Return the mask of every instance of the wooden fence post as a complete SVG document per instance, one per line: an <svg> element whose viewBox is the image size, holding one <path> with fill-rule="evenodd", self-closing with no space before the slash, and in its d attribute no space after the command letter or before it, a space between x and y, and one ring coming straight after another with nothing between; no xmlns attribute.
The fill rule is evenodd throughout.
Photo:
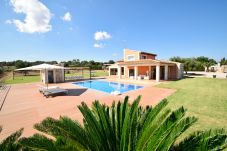
<svg viewBox="0 0 227 151"><path fill-rule="evenodd" d="M90 75L90 81L91 79L91 67L89 67Z"/></svg>
<svg viewBox="0 0 227 151"><path fill-rule="evenodd" d="M13 81L14 79L14 71L12 71Z"/></svg>

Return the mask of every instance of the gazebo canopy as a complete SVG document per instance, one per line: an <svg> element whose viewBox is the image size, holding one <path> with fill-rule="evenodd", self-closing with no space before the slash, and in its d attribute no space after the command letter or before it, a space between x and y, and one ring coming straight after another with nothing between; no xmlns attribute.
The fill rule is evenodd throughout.
<svg viewBox="0 0 227 151"><path fill-rule="evenodd" d="M16 71L20 71L31 70L45 70L60 69L65 69L65 68L60 66L47 64L44 63L44 64L37 65L29 67L17 69Z"/></svg>

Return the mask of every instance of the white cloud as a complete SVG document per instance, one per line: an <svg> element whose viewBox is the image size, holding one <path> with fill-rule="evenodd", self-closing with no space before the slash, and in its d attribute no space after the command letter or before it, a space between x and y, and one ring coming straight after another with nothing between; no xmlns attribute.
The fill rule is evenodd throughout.
<svg viewBox="0 0 227 151"><path fill-rule="evenodd" d="M28 33L44 33L49 31L53 28L52 27L50 24L50 22L52 15L49 9L42 3L38 0L11 0L10 3L16 13L21 13L25 14L25 18L23 21L16 19L11 20L6 22L14 24L17 28L18 31Z"/></svg>
<svg viewBox="0 0 227 151"><path fill-rule="evenodd" d="M111 39L112 38L110 34L104 31L98 31L94 34L94 38L96 41L103 40Z"/></svg>
<svg viewBox="0 0 227 151"><path fill-rule="evenodd" d="M14 23L10 20L6 20L5 23L7 24L11 24Z"/></svg>
<svg viewBox="0 0 227 151"><path fill-rule="evenodd" d="M67 21L71 21L72 17L70 13L68 11L67 14L66 12L62 18L62 20Z"/></svg>
<svg viewBox="0 0 227 151"><path fill-rule="evenodd" d="M103 48L105 46L101 43L94 43L93 47L94 46L96 48Z"/></svg>

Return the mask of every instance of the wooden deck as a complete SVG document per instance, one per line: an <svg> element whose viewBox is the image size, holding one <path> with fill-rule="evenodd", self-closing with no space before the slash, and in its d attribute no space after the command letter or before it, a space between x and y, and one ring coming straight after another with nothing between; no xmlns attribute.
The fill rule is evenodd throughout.
<svg viewBox="0 0 227 151"><path fill-rule="evenodd" d="M72 118L76 120L82 121L82 116L77 107L83 101L90 105L91 105L94 100L99 100L103 103L108 105L112 104L112 100L122 100L126 95L130 96L130 101L133 101L138 95L142 95L141 105L156 105L159 101L175 92L175 90L159 88L153 87L154 83L142 83L139 85L144 85L144 88L129 92L122 95L116 96L111 95L100 91L89 89L83 88L69 83L53 84L66 89L70 92L67 96L58 96L51 98L46 98L38 91L38 87L37 85L41 83L22 84L12 85L1 111L0 112L0 123L3 127L3 130L0 136L0 140L4 138L13 132L23 127L24 131L23 136L29 136L36 132L33 128L33 125L47 117L59 118L59 116L67 116Z"/></svg>

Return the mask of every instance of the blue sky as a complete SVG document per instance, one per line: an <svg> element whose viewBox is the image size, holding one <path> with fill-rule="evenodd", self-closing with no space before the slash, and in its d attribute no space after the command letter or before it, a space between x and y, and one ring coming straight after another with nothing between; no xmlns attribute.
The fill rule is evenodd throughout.
<svg viewBox="0 0 227 151"><path fill-rule="evenodd" d="M55 60L59 61L75 59L86 60L106 61L111 59L117 60L122 58L124 48L135 49L154 53L158 54L158 59L167 59L172 56L191 57L204 55L218 60L223 57L227 57L227 0L10 0L0 0L0 50L1 54L0 61L5 61L20 59L31 61L38 60Z"/></svg>

